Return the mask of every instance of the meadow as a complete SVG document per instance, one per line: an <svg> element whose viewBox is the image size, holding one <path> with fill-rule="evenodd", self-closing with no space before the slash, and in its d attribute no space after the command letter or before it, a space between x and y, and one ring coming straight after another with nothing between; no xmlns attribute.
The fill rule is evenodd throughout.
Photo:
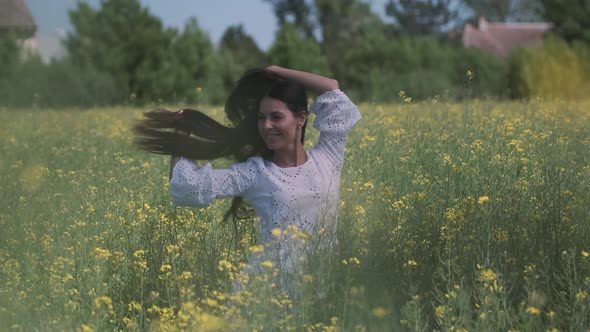
<svg viewBox="0 0 590 332"><path fill-rule="evenodd" d="M0 331L258 331L277 330L312 331L590 331L590 101L562 101L496 102L475 100L461 103L433 101L414 103L408 99L403 104L358 104L363 117L349 137L342 179L338 234L341 245L337 252L312 252L297 277L300 297L290 298L276 286L276 268L266 262L262 273L250 277L250 286L235 294L229 291L250 253L266 249L257 244L256 218L242 221L239 233L220 221L231 200L219 200L206 209L173 208L168 191L168 157L145 153L134 148L131 126L144 110L123 107L79 110L9 109L0 112ZM319 134L309 125L306 147L311 149ZM205 107L216 118L223 119L221 107ZM294 229L286 229L294 237L313 238ZM229 161L215 160L214 167L226 167Z"/></svg>

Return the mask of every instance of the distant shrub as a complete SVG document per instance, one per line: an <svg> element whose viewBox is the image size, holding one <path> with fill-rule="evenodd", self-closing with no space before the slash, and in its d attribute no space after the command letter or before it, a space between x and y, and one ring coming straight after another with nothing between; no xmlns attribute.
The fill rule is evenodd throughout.
<svg viewBox="0 0 590 332"><path fill-rule="evenodd" d="M555 36L551 36L545 40L541 47L533 49L521 49L512 53L510 60L510 74L509 85L512 97L519 98L541 97L550 99L555 98L574 99L588 96L590 92L590 64L588 60L590 56L590 48L583 43L575 42L570 45Z"/></svg>

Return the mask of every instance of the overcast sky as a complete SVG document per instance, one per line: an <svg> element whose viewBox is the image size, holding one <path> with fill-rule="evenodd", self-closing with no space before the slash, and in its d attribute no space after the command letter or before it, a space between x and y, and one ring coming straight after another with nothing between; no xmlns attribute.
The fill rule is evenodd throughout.
<svg viewBox="0 0 590 332"><path fill-rule="evenodd" d="M212 42L217 43L228 26L242 23L246 32L254 37L260 47L265 50L271 45L277 28L276 21L270 4L262 0L141 0L141 3L149 8L151 13L161 19L166 26L171 26L182 29L185 21L190 17L196 17L201 28L208 32ZM60 54L59 31L72 29L69 23L68 10L76 7L79 0L25 0L29 7L38 25L37 37L39 49L44 58ZM383 15L385 0L368 0L374 11ZM100 0L84 0L89 3L95 5L99 4Z"/></svg>

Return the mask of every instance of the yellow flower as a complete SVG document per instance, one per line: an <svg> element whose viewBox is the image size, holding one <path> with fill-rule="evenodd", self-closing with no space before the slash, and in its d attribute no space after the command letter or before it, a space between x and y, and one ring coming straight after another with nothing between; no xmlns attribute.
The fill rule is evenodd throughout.
<svg viewBox="0 0 590 332"><path fill-rule="evenodd" d="M529 307L526 309L526 313L528 313L532 315L540 315L540 310L538 308L534 307Z"/></svg>
<svg viewBox="0 0 590 332"><path fill-rule="evenodd" d="M273 237L279 237L282 233L281 229L279 228L273 228L271 232Z"/></svg>
<svg viewBox="0 0 590 332"><path fill-rule="evenodd" d="M360 215L364 215L366 212L366 211L361 205L357 205L355 208L355 210L356 214Z"/></svg>
<svg viewBox="0 0 590 332"><path fill-rule="evenodd" d="M490 282L495 281L497 276L496 275L492 269L486 269L484 272L483 270L480 276L480 280L484 282Z"/></svg>
<svg viewBox="0 0 590 332"><path fill-rule="evenodd" d="M576 295L576 299L581 300L585 299L587 296L586 292L578 292Z"/></svg>
<svg viewBox="0 0 590 332"><path fill-rule="evenodd" d="M82 324L81 327L81 331L84 332L93 332L94 330L89 326L85 324Z"/></svg>
<svg viewBox="0 0 590 332"><path fill-rule="evenodd" d="M582 254L583 257L589 257L590 255L590 253L586 251L582 250L581 254Z"/></svg>
<svg viewBox="0 0 590 332"><path fill-rule="evenodd" d="M95 305L97 309L100 309L103 305L107 307L110 310L114 309L113 308L113 306L111 298L107 296L102 296L94 299Z"/></svg>
<svg viewBox="0 0 590 332"><path fill-rule="evenodd" d="M265 267L271 268L273 267L273 263L269 260L265 260L267 261L264 261L260 264Z"/></svg>
<svg viewBox="0 0 590 332"><path fill-rule="evenodd" d="M478 204L480 204L480 205L488 201L489 201L489 197L487 196L482 196L478 198Z"/></svg>
<svg viewBox="0 0 590 332"><path fill-rule="evenodd" d="M250 252L255 253L264 251L264 247L261 245L253 245L255 246L251 246L249 249ZM273 231L273 236L274 234L274 229Z"/></svg>
<svg viewBox="0 0 590 332"><path fill-rule="evenodd" d="M160 271L163 273L165 273L171 270L172 268L172 266L168 264L165 264L161 266Z"/></svg>
<svg viewBox="0 0 590 332"><path fill-rule="evenodd" d="M447 306L443 305L438 305L440 306L436 306L435 311L435 315L439 318L443 318L446 314L447 313L449 308Z"/></svg>
<svg viewBox="0 0 590 332"><path fill-rule="evenodd" d="M97 256L102 259L108 259L113 256L112 255L112 254L109 250L101 248L95 248L94 251Z"/></svg>
<svg viewBox="0 0 590 332"><path fill-rule="evenodd" d="M408 266L416 266L419 264L414 260L410 260L405 264Z"/></svg>
<svg viewBox="0 0 590 332"><path fill-rule="evenodd" d="M388 313L388 311L384 308L380 306L378 306L372 309L372 313L374 317L381 318L385 317Z"/></svg>

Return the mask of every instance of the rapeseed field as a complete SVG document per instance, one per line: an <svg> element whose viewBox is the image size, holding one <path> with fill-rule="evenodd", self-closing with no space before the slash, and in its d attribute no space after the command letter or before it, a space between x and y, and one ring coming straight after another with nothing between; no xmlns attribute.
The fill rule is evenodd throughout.
<svg viewBox="0 0 590 332"><path fill-rule="evenodd" d="M0 110L0 331L269 331L590 331L590 102L552 101L507 102L475 101L456 103L433 101L415 103L404 94L405 103L393 105L358 104L363 118L349 135L341 188L341 205L338 225L339 251L310 253L297 275L298 297L289 296L277 286L277 267L270 261L262 261L259 273L248 275L248 287L230 292L250 254L269 249L258 244L256 219L242 221L238 232L220 221L231 200L220 200L205 209L173 208L168 192L168 158L135 150L131 126L144 110L127 108L72 110ZM313 242L313 236L291 228L272 232ZM308 126L306 149L317 140L318 133ZM220 107L203 108L220 121L223 115ZM226 167L229 161L215 160L214 167Z"/></svg>

